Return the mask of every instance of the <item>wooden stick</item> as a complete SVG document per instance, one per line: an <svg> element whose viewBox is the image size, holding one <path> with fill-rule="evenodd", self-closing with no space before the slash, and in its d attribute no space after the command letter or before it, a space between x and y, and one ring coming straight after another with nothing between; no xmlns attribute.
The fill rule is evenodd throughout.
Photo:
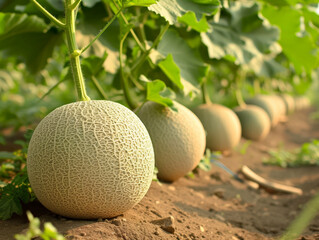
<svg viewBox="0 0 319 240"><path fill-rule="evenodd" d="M253 171L246 166L244 164L241 169L242 174L247 178L257 183L261 186L265 188L270 189L276 191L288 193L293 193L298 195L302 195L303 193L302 189L277 183L267 180L253 172Z"/></svg>

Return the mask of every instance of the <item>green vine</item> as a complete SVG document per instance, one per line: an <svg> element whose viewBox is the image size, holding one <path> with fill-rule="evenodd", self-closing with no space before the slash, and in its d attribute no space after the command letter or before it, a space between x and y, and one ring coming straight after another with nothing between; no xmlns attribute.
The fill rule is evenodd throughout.
<svg viewBox="0 0 319 240"><path fill-rule="evenodd" d="M75 38L75 26L76 12L74 8L69 6L71 6L76 1L72 0L65 0L65 14L66 28L65 28L67 44L70 56L70 63L74 81L78 95L78 98L82 101L86 101L90 100L86 92L85 84L80 62L80 58L81 52L77 47L76 41Z"/></svg>
<svg viewBox="0 0 319 240"><path fill-rule="evenodd" d="M204 104L210 104L212 103L207 90L207 82L206 84L207 79L205 78L201 84L201 86L202 100Z"/></svg>
<svg viewBox="0 0 319 240"><path fill-rule="evenodd" d="M122 87L124 92L124 96L126 101L129 106L130 109L134 110L138 106L137 104L132 97L130 92L128 79L127 78L127 73L126 75L124 71L123 58L123 45L127 36L129 32L126 32L126 33L122 38L120 42L119 56L120 62L120 76Z"/></svg>
<svg viewBox="0 0 319 240"><path fill-rule="evenodd" d="M102 34L117 17L120 13L121 14L123 9L121 7L119 10L107 23L104 27L94 38L87 46L79 50L76 43L75 34L75 24L77 9L82 0L65 0L65 24L56 18L49 12L39 3L35 0L32 0L33 2L45 16L49 18L56 26L64 30L66 34L66 41L69 53L71 70L76 88L77 93L79 101L89 101L90 97L87 95L84 78L82 72L80 58L81 54L89 48Z"/></svg>

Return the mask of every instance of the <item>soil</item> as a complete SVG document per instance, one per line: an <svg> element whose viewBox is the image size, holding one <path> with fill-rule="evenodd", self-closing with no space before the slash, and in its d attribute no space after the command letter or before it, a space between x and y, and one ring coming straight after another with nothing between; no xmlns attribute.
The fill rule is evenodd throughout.
<svg viewBox="0 0 319 240"><path fill-rule="evenodd" d="M153 182L150 189L144 199L132 209L113 219L83 220L68 219L54 214L45 209L39 202L35 202L25 207L43 222L51 222L60 232L65 234L67 239L81 240L118 239L215 239L227 240L275 239L281 236L294 218L298 215L305 205L319 190L319 167L280 168L280 167L263 165L262 160L268 156L268 150L275 149L282 145L286 149L293 149L298 147L303 143L319 137L319 122L310 119L312 109L300 111L288 117L288 121L277 126L271 132L263 141L251 143L244 154L239 151L246 141L242 138L240 146L223 157L221 161L233 171L237 172L242 165L246 165L262 177L271 180L303 189L303 195L287 194L269 192L264 189L253 189L246 184L238 182L222 169L214 165L210 171L206 172L201 170L192 178L182 178L173 183L163 183ZM6 221L0 221L0 240L6 240L13 239L14 234L24 232L28 225L27 217L23 215L14 217ZM319 239L319 215L317 215L299 239Z"/></svg>

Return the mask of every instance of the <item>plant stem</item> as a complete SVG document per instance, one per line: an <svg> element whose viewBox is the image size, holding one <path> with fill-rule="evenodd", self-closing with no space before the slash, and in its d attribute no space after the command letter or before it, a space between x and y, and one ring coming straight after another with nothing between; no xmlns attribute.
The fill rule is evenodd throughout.
<svg viewBox="0 0 319 240"><path fill-rule="evenodd" d="M129 77L129 78L132 82L139 90L144 91L145 91L145 87L138 82L135 78L135 77L130 74Z"/></svg>
<svg viewBox="0 0 319 240"><path fill-rule="evenodd" d="M207 79L204 79L201 85L202 93L202 99L204 104L210 104L212 103L208 94L207 87L207 82L206 84Z"/></svg>
<svg viewBox="0 0 319 240"><path fill-rule="evenodd" d="M151 47L146 51L140 57L135 63L132 67L131 69L132 73L134 70L138 69L139 65L140 67L143 62L144 64L144 62L149 55L152 49L153 49L157 46L160 41L162 37L168 29L170 25L167 23L162 29L160 33L158 34Z"/></svg>
<svg viewBox="0 0 319 240"><path fill-rule="evenodd" d="M50 19L57 27L64 29L66 28L66 24L62 22L56 18L49 12L39 3L35 0L32 0L32 1L44 15Z"/></svg>
<svg viewBox="0 0 319 240"><path fill-rule="evenodd" d="M144 53L146 50L143 45L140 41L132 28L131 27L130 32L132 35L134 39ZM127 26L128 24L129 26L129 23L122 11L120 13L122 18ZM114 0L112 1L115 6L119 11L120 8L119 7Z"/></svg>
<svg viewBox="0 0 319 240"><path fill-rule="evenodd" d="M132 97L130 93L129 85L128 80L123 68L123 45L126 38L128 34L128 31L123 37L120 42L119 56L120 62L120 70L121 78L120 76L122 87L123 87L124 95L126 101L130 109L132 110L136 109L137 105L137 104Z"/></svg>
<svg viewBox="0 0 319 240"><path fill-rule="evenodd" d="M76 9L82 0L75 0L70 6L69 4L69 9L72 10Z"/></svg>
<svg viewBox="0 0 319 240"><path fill-rule="evenodd" d="M244 101L241 90L238 88L235 90L236 98L237 102L240 107L245 107L246 105L246 103Z"/></svg>
<svg viewBox="0 0 319 240"><path fill-rule="evenodd" d="M253 83L254 89L255 94L260 94L261 90L260 92L260 83L256 78Z"/></svg>
<svg viewBox="0 0 319 240"><path fill-rule="evenodd" d="M95 76L92 76L91 78L93 83L95 86L101 97L105 99L105 100L108 99L106 94L101 86Z"/></svg>
<svg viewBox="0 0 319 240"><path fill-rule="evenodd" d="M237 66L236 66L233 71L234 71L234 75L235 89L235 93L237 102L240 107L245 107L246 105L246 104L243 98L241 89L242 83L245 80L246 74L244 71L240 71L240 68Z"/></svg>
<svg viewBox="0 0 319 240"><path fill-rule="evenodd" d="M50 94L51 92L63 82L67 79L65 78L60 79L55 85L54 85L40 98L37 103L41 102L44 98Z"/></svg>
<svg viewBox="0 0 319 240"><path fill-rule="evenodd" d="M80 61L80 56L81 52L78 50L75 38L75 20L76 18L75 9L70 8L74 2L74 0L65 0L65 16L66 26L65 30L66 34L67 44L70 56L70 63L73 76L79 100L83 101L87 101L90 100L86 92L86 90L83 76Z"/></svg>
<svg viewBox="0 0 319 240"><path fill-rule="evenodd" d="M109 26L117 17L122 11L123 10L122 8L114 15L113 16L104 27L94 38L87 46L81 49L81 54L87 50L96 40L100 37Z"/></svg>

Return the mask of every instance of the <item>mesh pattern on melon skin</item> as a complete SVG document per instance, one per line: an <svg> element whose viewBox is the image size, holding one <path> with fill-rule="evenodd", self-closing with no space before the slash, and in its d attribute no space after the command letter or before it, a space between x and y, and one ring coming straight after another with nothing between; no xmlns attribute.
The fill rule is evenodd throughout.
<svg viewBox="0 0 319 240"><path fill-rule="evenodd" d="M205 133L202 125L198 118L187 108L177 103L174 103L176 108L179 110L175 112L156 103L148 102L139 111L138 115L145 125L149 132L153 143L155 154L155 161L159 172L158 175L159 179L166 181L174 181L181 177L185 176L189 172L195 168L203 155L205 147Z"/></svg>
<svg viewBox="0 0 319 240"><path fill-rule="evenodd" d="M74 218L103 218L116 216L131 208L142 199L148 190L152 180L154 165L154 153L150 137L145 127L136 115L128 109L119 104L107 101L90 101L88 102L78 102L62 106L51 113L40 122L31 139L28 154L28 172L31 185L36 195L42 204L55 213Z"/></svg>

